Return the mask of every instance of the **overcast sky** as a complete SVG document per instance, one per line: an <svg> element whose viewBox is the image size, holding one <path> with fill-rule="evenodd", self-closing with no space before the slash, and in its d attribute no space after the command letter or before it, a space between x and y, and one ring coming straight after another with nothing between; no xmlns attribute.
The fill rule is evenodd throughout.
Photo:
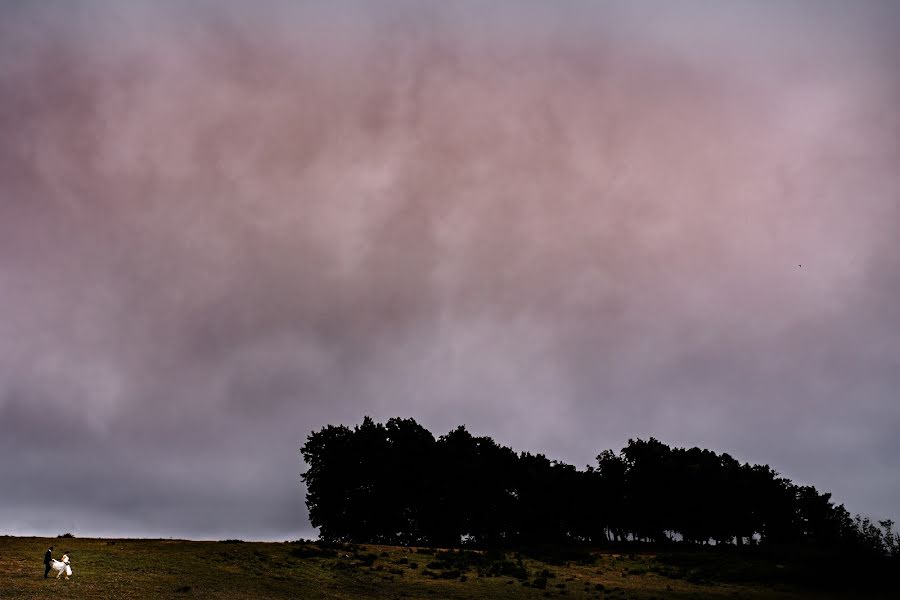
<svg viewBox="0 0 900 600"><path fill-rule="evenodd" d="M728 452L741 461L767 463L795 481L829 491L853 513L900 518L900 4L885 1L600 1L110 2L1 2L0 16L0 534L269 539L312 537L299 476L304 469L298 450L311 431L332 424L411 416L438 435L460 424L518 450L540 452L583 468L601 451L640 437Z"/></svg>

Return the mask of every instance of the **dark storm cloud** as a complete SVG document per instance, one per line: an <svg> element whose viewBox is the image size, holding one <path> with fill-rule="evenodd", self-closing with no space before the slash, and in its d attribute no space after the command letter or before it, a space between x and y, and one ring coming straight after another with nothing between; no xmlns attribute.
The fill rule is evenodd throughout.
<svg viewBox="0 0 900 600"><path fill-rule="evenodd" d="M0 308L0 478L0 523L10 532L285 538L308 532L297 450L310 430L363 417L413 416L438 434L461 422L504 443L584 465L599 451L638 436L729 451L741 460L768 462L794 479L831 491L853 511L897 517L897 457L900 268L894 251L900 220L900 155L898 11L890 2L684 3L431 3L271 3L254 10L241 3L10 3L0 19Z"/></svg>

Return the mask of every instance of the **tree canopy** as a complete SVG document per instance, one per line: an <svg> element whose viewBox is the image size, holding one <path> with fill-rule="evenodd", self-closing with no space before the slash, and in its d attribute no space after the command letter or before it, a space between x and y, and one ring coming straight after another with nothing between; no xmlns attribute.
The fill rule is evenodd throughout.
<svg viewBox="0 0 900 600"><path fill-rule="evenodd" d="M310 434L300 453L309 469L301 476L307 487L307 504L312 525L318 527L323 541L449 546L465 543L478 546L541 544L636 542L733 545L804 544L858 549L881 555L897 554L898 543L889 520L874 524L851 513L812 486L794 484L767 465L743 464L728 454L697 448L673 448L653 438L630 440L622 451L603 450L585 470L530 452L516 452L487 437L471 435L463 425L437 438L413 419L392 418L382 425L368 417L354 428L330 425Z"/></svg>

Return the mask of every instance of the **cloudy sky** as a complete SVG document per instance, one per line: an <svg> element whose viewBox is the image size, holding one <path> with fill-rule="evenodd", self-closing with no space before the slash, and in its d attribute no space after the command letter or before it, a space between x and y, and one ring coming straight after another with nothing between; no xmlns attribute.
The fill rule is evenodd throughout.
<svg viewBox="0 0 900 600"><path fill-rule="evenodd" d="M900 520L900 7L893 1L545 1L113 2L2 2L0 15L0 533L267 539L310 537L298 450L310 431L332 424L408 415L438 435L463 422L472 432L583 467L599 452L638 437L729 452L741 461L767 463L795 481L829 491L852 512Z"/></svg>

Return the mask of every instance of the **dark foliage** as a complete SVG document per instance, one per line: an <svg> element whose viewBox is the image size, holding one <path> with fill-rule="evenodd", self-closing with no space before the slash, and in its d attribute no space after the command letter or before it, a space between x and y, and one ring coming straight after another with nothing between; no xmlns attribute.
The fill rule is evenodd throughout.
<svg viewBox="0 0 900 600"><path fill-rule="evenodd" d="M521 553L529 558L535 559L550 565L563 566L573 563L584 565L591 565L596 561L596 557L591 553L589 548L581 545L554 545L552 546L536 546L524 547L520 549Z"/></svg>
<svg viewBox="0 0 900 600"><path fill-rule="evenodd" d="M311 544L305 544L293 549L288 553L292 557L301 559L316 558L329 558L337 556L337 552L333 549L321 548Z"/></svg>
<svg viewBox="0 0 900 600"><path fill-rule="evenodd" d="M456 551L439 552L435 555L435 559L427 564L426 569L430 572L441 572L434 576L444 578L446 573L458 572L464 574L474 569L479 577L513 577L517 579L527 579L528 573L520 554L511 560L506 553L495 550L484 552L460 550Z"/></svg>
<svg viewBox="0 0 900 600"><path fill-rule="evenodd" d="M655 546L752 548L756 552L786 547L815 549L819 556L851 557L855 563L889 568L900 564L900 542L890 521L873 522L856 517L811 486L795 485L767 465L742 464L729 455L696 448L672 448L655 439L631 441L619 454L607 449L597 456L597 464L582 470L539 454L517 453L487 437L473 436L462 426L437 439L412 419L395 418L382 425L367 417L359 427L329 426L311 434L300 451L309 469L304 475L310 519L325 541L447 547L516 548L552 564L590 561L587 545L651 543ZM483 553L439 553L427 569L444 573L480 569L482 574L524 577L516 561L487 559ZM704 568L672 564L666 573L676 577L703 577Z"/></svg>

